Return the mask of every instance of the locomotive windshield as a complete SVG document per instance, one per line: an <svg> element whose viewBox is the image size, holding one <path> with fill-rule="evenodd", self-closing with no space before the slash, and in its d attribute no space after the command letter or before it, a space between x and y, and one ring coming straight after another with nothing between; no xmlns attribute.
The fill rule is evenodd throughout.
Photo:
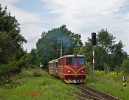
<svg viewBox="0 0 129 100"><path fill-rule="evenodd" d="M79 57L75 58L70 57L66 58L66 65L84 65L85 64L84 57ZM73 59L73 60L72 61L72 59Z"/></svg>
<svg viewBox="0 0 129 100"><path fill-rule="evenodd" d="M79 63L80 65L84 65L84 58L79 58Z"/></svg>
<svg viewBox="0 0 129 100"><path fill-rule="evenodd" d="M78 58L74 58L74 65L78 65Z"/></svg>
<svg viewBox="0 0 129 100"><path fill-rule="evenodd" d="M72 65L72 58L70 57L68 58L66 58L66 65Z"/></svg>

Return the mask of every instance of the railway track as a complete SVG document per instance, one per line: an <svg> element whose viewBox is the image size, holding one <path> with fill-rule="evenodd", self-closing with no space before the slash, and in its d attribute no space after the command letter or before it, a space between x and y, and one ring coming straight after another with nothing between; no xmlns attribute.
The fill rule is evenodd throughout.
<svg viewBox="0 0 129 100"><path fill-rule="evenodd" d="M79 85L73 85L76 87L82 90L81 92L77 92L73 94L69 94L75 96L80 100L88 100L86 99L95 100L120 100L120 99L116 97L109 94L105 93L101 91L99 91L93 88L89 87L85 85L81 85L83 84Z"/></svg>

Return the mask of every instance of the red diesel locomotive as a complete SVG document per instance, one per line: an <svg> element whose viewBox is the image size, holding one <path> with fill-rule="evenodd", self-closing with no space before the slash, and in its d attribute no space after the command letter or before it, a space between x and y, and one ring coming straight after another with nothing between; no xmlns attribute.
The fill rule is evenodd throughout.
<svg viewBox="0 0 129 100"><path fill-rule="evenodd" d="M67 55L65 56L64 56L54 60L48 62L48 71L49 73L54 75L55 76L59 77L59 78L67 83L84 83L86 78L86 65L85 63L86 59L84 55Z"/></svg>

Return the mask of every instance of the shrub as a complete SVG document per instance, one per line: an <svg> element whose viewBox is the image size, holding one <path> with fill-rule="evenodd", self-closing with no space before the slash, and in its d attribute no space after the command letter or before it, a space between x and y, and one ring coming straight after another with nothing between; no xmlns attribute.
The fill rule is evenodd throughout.
<svg viewBox="0 0 129 100"><path fill-rule="evenodd" d="M104 68L105 74L108 74L110 71L110 69L108 64L104 64Z"/></svg>
<svg viewBox="0 0 129 100"><path fill-rule="evenodd" d="M7 64L1 64L0 67L0 77L3 76L4 76L9 73L11 72L15 72L15 71L19 70L19 69L18 65L16 61L11 61Z"/></svg>
<svg viewBox="0 0 129 100"><path fill-rule="evenodd" d="M129 59L125 59L122 64L122 71L124 75L129 74Z"/></svg>
<svg viewBox="0 0 129 100"><path fill-rule="evenodd" d="M119 67L121 66L116 65L114 70L115 70L117 74L120 73L121 68Z"/></svg>
<svg viewBox="0 0 129 100"><path fill-rule="evenodd" d="M105 75L104 71L100 70L95 70L95 75L99 77Z"/></svg>
<svg viewBox="0 0 129 100"><path fill-rule="evenodd" d="M35 77L39 77L42 76L41 71L41 69L39 68L35 68L33 72L33 76Z"/></svg>
<svg viewBox="0 0 129 100"><path fill-rule="evenodd" d="M90 62L87 62L86 65L86 70L87 74L91 74L92 72L92 66Z"/></svg>

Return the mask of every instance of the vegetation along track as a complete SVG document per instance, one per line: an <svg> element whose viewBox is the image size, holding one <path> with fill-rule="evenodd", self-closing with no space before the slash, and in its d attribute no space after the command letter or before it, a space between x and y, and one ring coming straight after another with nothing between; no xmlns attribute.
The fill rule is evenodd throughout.
<svg viewBox="0 0 129 100"><path fill-rule="evenodd" d="M82 99L81 100L91 99L92 100L120 100L120 99L109 94L105 93L101 91L99 91L93 88L89 87L85 85L79 84L81 85L73 85L82 90L82 92L77 92L73 94L71 94L69 95L78 96L76 97L80 99L78 100Z"/></svg>

